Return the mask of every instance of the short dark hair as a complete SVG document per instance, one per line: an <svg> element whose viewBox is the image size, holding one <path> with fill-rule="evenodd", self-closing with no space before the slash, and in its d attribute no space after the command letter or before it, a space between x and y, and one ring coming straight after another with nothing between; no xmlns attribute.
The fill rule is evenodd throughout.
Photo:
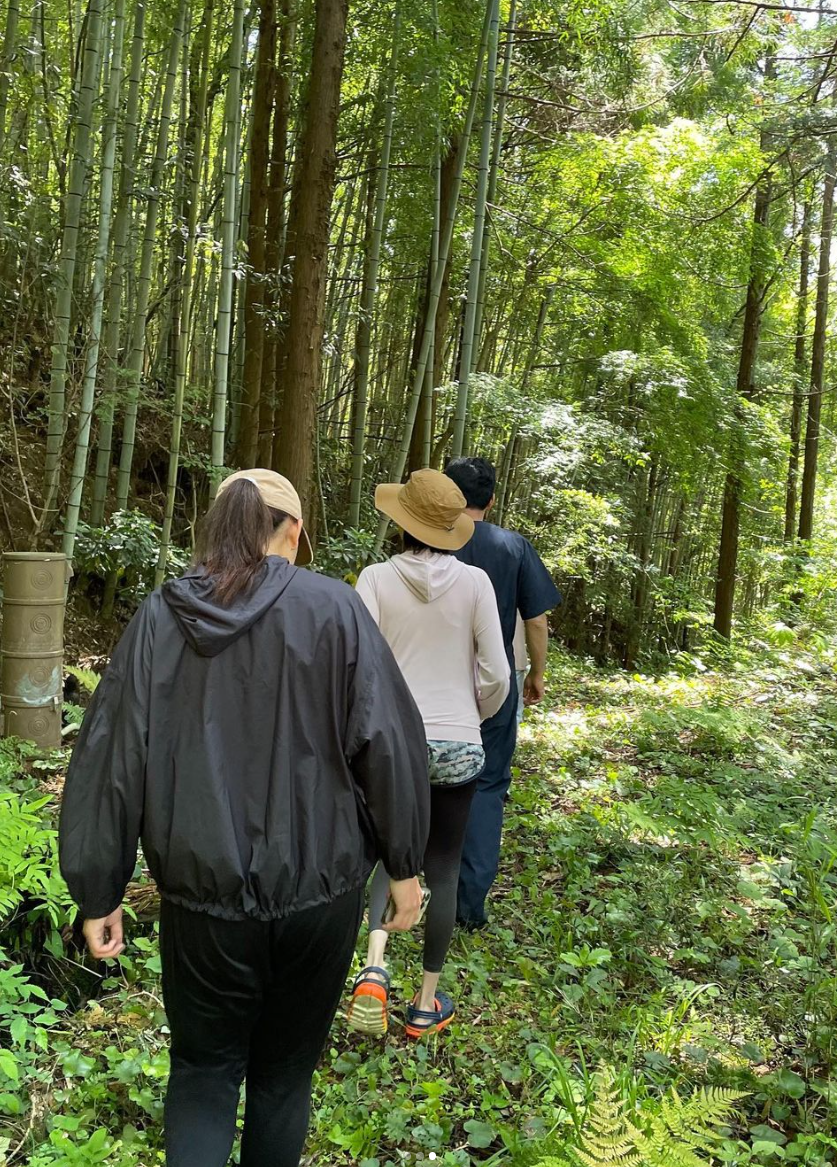
<svg viewBox="0 0 837 1167"><path fill-rule="evenodd" d="M452 550L435 547L420 540L405 530L402 533L402 539L404 550L418 553L428 550L438 553L445 554L453 554Z"/></svg>
<svg viewBox="0 0 837 1167"><path fill-rule="evenodd" d="M496 483L496 474L494 466L485 459L477 457L459 457L450 460L445 468L445 474L454 481L465 497L467 506L484 511L488 506L495 493Z"/></svg>

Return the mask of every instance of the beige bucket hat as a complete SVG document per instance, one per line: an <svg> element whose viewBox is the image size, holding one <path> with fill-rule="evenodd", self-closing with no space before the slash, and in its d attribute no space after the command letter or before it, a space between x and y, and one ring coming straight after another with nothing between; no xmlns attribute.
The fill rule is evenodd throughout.
<svg viewBox="0 0 837 1167"><path fill-rule="evenodd" d="M261 468L237 471L223 480L218 487L217 495L220 496L227 487L236 481L245 480L252 482L257 488L262 499L268 507L281 511L295 519L302 520L302 509L299 495L290 481L276 472ZM296 560L297 566L306 566L313 561L313 552L307 532L303 525Z"/></svg>
<svg viewBox="0 0 837 1167"><path fill-rule="evenodd" d="M443 473L432 469L423 469L414 472L406 483L381 484L376 488L375 507L411 535L431 547L447 550L460 550L474 534L474 521L465 513L466 499L454 482Z"/></svg>

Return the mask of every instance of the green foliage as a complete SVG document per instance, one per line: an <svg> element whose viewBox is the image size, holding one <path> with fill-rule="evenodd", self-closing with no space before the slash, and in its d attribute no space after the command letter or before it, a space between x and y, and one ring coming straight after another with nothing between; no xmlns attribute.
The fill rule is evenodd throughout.
<svg viewBox="0 0 837 1167"><path fill-rule="evenodd" d="M65 671L77 680L83 689L89 694L93 694L96 690L101 679L101 674L98 673L91 669L74 666L67 666Z"/></svg>
<svg viewBox="0 0 837 1167"><path fill-rule="evenodd" d="M733 1114L735 1105L744 1095L740 1092L719 1088L701 1088L684 1100L673 1087L662 1098L657 1106L646 1104L635 1111L623 1098L612 1071L604 1066L594 1077L594 1099L584 1119L579 1146L570 1148L569 1160L585 1167L705 1167L717 1152L722 1139L721 1128L726 1128ZM549 1156L541 1161L537 1167L565 1167L568 1159Z"/></svg>
<svg viewBox="0 0 837 1167"><path fill-rule="evenodd" d="M312 566L318 571L343 580L354 585L360 572L365 565L384 557L374 553L375 535L369 531L345 528L340 535L320 540L317 546L316 560Z"/></svg>
<svg viewBox="0 0 837 1167"><path fill-rule="evenodd" d="M420 937L396 937L390 945L395 987L391 1035L384 1044L347 1035L339 1016L315 1081L310 1155L332 1167L366 1166L469 1167L489 1162L510 1167L586 1167L588 1161L691 1167L709 1162L730 1167L834 1166L837 1117L837 948L833 923L837 892L836 690L829 649L753 642L750 647L680 662L679 670L656 675L597 670L555 653L550 660L550 696L543 709L527 712L506 819L506 844L488 932L455 937L442 984L457 997L458 1021L443 1038L414 1047L400 1040L402 1010L420 976ZM123 1167L155 1167L163 1161L160 1126L168 1059L156 928L132 922L128 950L101 983L64 959L64 945L43 951L43 870L54 864L49 802L22 826L20 809L39 802L37 761L10 749L2 787L19 789L12 838L26 837L30 868L2 876L34 888L13 910L14 957L0 968L0 1102L13 1144L26 1135L34 1104L37 1114L26 1145L33 1164L84 1163L99 1153ZM619 1067L598 1077L588 1066Z"/></svg>
<svg viewBox="0 0 837 1167"><path fill-rule="evenodd" d="M28 760L37 756L38 750L30 743L26 743L14 738L1 738L0 743L0 788L6 788L16 784L15 780L19 778Z"/></svg>
<svg viewBox="0 0 837 1167"><path fill-rule="evenodd" d="M14 792L0 788L0 918L7 918L24 903L28 903L30 913L45 914L56 928L65 920L69 903L67 892L57 870L56 832L47 823L45 809L51 801L49 795L30 801Z"/></svg>
<svg viewBox="0 0 837 1167"><path fill-rule="evenodd" d="M91 669L81 668L73 666L67 666L66 671L78 681L81 687L86 693L91 694L95 692L101 678L100 674ZM63 705L63 714L65 725L63 732L65 736L82 724L86 708L80 705L65 701Z"/></svg>
<svg viewBox="0 0 837 1167"><path fill-rule="evenodd" d="M103 583L115 575L118 598L133 608L152 590L159 551L160 525L138 511L115 512L105 527L96 528L80 523L75 554L76 573L87 581L97 580ZM167 568L170 576L180 575L188 566L189 556L182 548L171 547Z"/></svg>

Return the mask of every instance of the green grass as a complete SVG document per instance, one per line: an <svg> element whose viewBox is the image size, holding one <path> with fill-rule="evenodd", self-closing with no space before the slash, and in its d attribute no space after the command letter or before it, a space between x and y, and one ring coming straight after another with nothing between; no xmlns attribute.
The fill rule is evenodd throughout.
<svg viewBox="0 0 837 1167"><path fill-rule="evenodd" d="M418 984L420 948L416 938L396 937L391 944L396 1002L390 1037L377 1043L348 1035L339 1017L316 1084L309 1158L316 1165L387 1167L490 1163L518 1166L575 1162L573 1147L593 1148L596 1113L590 1109L601 1065L612 1069L617 1109L649 1134L666 1126L674 1087L683 1100L723 1088L742 1095L701 1161L768 1165L837 1163L837 871L837 683L828 664L790 649L748 654L717 672L696 661L660 678L600 672L563 656L553 658L550 699L542 712L527 714L507 818L504 861L487 933L456 937L442 984L458 1000L459 1020L443 1037L408 1047L403 1037L403 1006ZM0 1091L21 1099L20 1114L9 1114L7 1136L13 1146L23 1137L32 1166L105 1161L127 1165L160 1163L159 1122L166 1067L164 1020L157 981L159 966L154 937L139 935L117 978L107 982L98 1000L73 1018L45 1026L47 1049L19 1049L30 1084L0 1081ZM97 1147L88 1143L99 1127L118 1141ZM639 1161L658 1162L647 1149Z"/></svg>

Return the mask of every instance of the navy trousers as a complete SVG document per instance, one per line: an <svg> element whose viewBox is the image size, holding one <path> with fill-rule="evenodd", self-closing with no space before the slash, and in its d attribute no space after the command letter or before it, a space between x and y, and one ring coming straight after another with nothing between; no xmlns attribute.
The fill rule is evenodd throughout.
<svg viewBox="0 0 837 1167"><path fill-rule="evenodd" d="M517 686L515 672L511 671L511 691L501 710L482 725L482 738L485 755L485 767L478 779L469 817L462 857L458 889L457 918L466 925L477 926L486 922L485 900L497 876L500 854L504 805L511 781L511 765L517 741Z"/></svg>

